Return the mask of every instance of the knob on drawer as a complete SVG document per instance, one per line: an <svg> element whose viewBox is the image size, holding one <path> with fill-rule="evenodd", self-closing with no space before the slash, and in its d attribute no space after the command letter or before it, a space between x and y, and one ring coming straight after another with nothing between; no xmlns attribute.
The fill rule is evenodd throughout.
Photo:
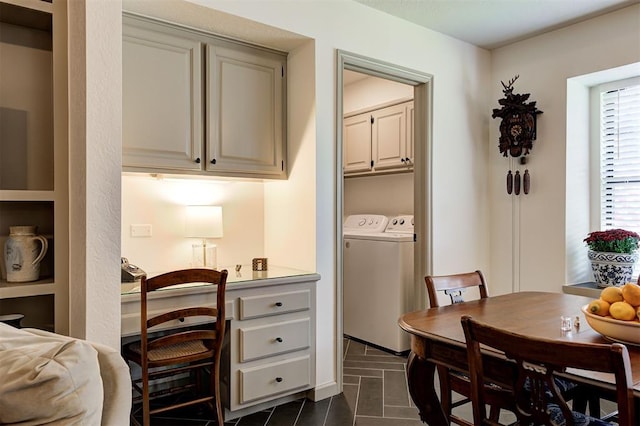
<svg viewBox="0 0 640 426"><path fill-rule="evenodd" d="M275 341L279 343L282 343L283 341L284 340L280 337L276 337L278 338L275 338Z"/></svg>
<svg viewBox="0 0 640 426"><path fill-rule="evenodd" d="M281 377L276 377L275 381L276 379L276 383L277 382L279 383L283 381L283 378Z"/></svg>

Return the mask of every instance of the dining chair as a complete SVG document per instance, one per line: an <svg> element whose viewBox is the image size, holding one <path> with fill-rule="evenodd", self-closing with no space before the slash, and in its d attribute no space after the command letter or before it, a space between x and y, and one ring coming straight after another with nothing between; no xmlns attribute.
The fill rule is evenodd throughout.
<svg viewBox="0 0 640 426"><path fill-rule="evenodd" d="M464 295L465 291L474 288L478 289L480 298L488 298L488 293L484 277L481 271L477 270L473 272L439 276L426 276L425 281L428 293L430 308L439 308L438 291L450 297L452 304L465 302ZM471 402L471 385L469 377L464 373L450 369L442 365L438 365L437 370L440 383L440 397L442 407L450 422L464 426L473 426L469 422L453 413L454 408ZM511 405L510 392L494 387L488 391L491 400L495 402L491 407L491 418L497 421L500 411L500 407L506 407ZM453 402L452 391L462 396L460 400Z"/></svg>
<svg viewBox="0 0 640 426"><path fill-rule="evenodd" d="M620 343L604 344L589 344L567 341L538 338L517 334L476 321L471 317L466 315L461 318L466 341L472 387L473 418L476 425L494 425L498 423L486 417L486 396L484 383L491 378L485 369L487 359L483 359L483 354L488 348L504 353L513 371L513 381L511 385L514 390L516 405L514 412L520 424L567 425L611 425L611 423L572 410L556 384L555 378L570 368L605 373L613 373L616 382L615 389L618 412L618 425L634 425L636 417L633 398L633 393L629 355L626 347Z"/></svg>
<svg viewBox="0 0 640 426"><path fill-rule="evenodd" d="M134 404L142 403L142 418L144 426L150 425L150 415L198 404L206 404L211 408L219 425L223 425L223 414L220 393L220 367L222 347L225 331L225 291L228 272L195 268L169 272L149 279L143 276L141 280L141 338L123 346L123 355L126 360L140 366L142 376L132 380L133 388L139 395L134 400ZM148 299L152 293L187 283L207 283L216 286L216 303L214 307L199 306L156 312L148 312ZM189 324L202 324L188 328L184 327L185 322Z"/></svg>

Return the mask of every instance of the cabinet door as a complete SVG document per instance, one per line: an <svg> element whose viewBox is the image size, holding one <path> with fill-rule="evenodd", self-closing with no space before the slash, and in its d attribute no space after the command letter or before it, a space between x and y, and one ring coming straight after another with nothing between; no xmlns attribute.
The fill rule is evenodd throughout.
<svg viewBox="0 0 640 426"><path fill-rule="evenodd" d="M207 47L207 155L206 170L214 172L233 172L233 174L264 175L271 177L286 177L286 167L284 155L285 129L284 122L285 112L283 106L285 85L284 81L285 59L281 56L257 50L244 49L240 46L232 48L210 44Z"/></svg>
<svg viewBox="0 0 640 426"><path fill-rule="evenodd" d="M413 167L414 157L414 102L409 102L405 104L406 118L406 143L405 158L407 166Z"/></svg>
<svg viewBox="0 0 640 426"><path fill-rule="evenodd" d="M201 170L202 143L201 66L202 47L200 42L164 33L125 24L123 28L123 166L128 168L191 171Z"/></svg>
<svg viewBox="0 0 640 426"><path fill-rule="evenodd" d="M371 170L372 153L371 146L371 114L367 113L345 118L343 121L343 173L365 172Z"/></svg>
<svg viewBox="0 0 640 426"><path fill-rule="evenodd" d="M372 145L374 165L374 170L403 167L405 163L406 119L405 104L400 104L378 110L373 112L372 137Z"/></svg>

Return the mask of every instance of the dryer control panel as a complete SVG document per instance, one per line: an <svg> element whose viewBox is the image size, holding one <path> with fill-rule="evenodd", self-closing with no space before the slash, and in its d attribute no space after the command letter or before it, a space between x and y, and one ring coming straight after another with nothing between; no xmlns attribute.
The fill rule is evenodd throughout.
<svg viewBox="0 0 640 426"><path fill-rule="evenodd" d="M343 228L343 232L373 233L380 233L384 232L389 220L386 216L373 214L359 214L348 216L344 223Z"/></svg>
<svg viewBox="0 0 640 426"><path fill-rule="evenodd" d="M387 226L385 232L400 233L414 233L414 219L413 215L401 215L390 218Z"/></svg>

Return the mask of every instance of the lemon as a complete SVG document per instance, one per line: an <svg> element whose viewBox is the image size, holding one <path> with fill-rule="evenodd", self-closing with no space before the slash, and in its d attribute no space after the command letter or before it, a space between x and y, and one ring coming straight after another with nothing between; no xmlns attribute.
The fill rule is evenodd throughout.
<svg viewBox="0 0 640 426"><path fill-rule="evenodd" d="M626 302L622 301L611 304L609 311L610 314L613 318L621 320L630 321L635 319L637 315L637 311L633 306Z"/></svg>
<svg viewBox="0 0 640 426"><path fill-rule="evenodd" d="M621 287L621 292L623 297L626 302L634 306L640 306L640 286L634 283L630 282Z"/></svg>
<svg viewBox="0 0 640 426"><path fill-rule="evenodd" d="M602 290L600 296L601 299L611 304L617 302L625 300L622 295L622 291L620 287L610 286L612 287L607 287Z"/></svg>
<svg viewBox="0 0 640 426"><path fill-rule="evenodd" d="M601 299L597 299L592 301L588 306L587 311L597 315L604 316L608 315L610 307L610 303Z"/></svg>

